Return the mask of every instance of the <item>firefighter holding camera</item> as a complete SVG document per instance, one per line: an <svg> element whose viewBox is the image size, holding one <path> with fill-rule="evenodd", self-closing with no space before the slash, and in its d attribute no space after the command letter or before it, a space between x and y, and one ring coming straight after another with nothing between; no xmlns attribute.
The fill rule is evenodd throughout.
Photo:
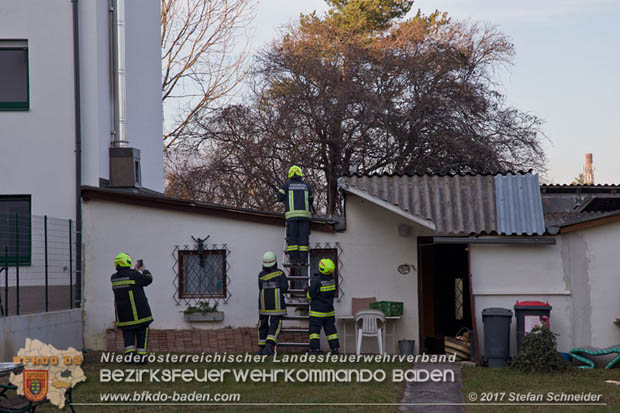
<svg viewBox="0 0 620 413"><path fill-rule="evenodd" d="M115 258L114 264L117 271L111 277L115 308L116 320L116 326L121 329L124 340L124 353L133 356L137 354L142 356L147 354L148 334L148 327L153 321L151 310L143 288L152 283L152 276L140 259L132 270L132 260L130 256L124 253L120 253Z"/></svg>

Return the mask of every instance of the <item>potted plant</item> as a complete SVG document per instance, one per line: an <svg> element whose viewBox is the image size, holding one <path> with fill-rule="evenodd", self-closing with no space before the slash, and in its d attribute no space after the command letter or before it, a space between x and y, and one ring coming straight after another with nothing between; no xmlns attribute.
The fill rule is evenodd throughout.
<svg viewBox="0 0 620 413"><path fill-rule="evenodd" d="M208 302L200 301L197 306L193 306L189 305L187 309L183 311L185 320L192 322L223 321L224 317L224 312L217 310L218 303L212 306L209 306Z"/></svg>

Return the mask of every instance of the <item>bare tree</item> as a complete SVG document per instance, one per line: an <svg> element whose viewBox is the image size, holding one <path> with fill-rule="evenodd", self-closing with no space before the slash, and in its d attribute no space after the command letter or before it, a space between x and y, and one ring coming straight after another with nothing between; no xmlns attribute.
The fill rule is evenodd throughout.
<svg viewBox="0 0 620 413"><path fill-rule="evenodd" d="M197 115L190 125L195 156L204 158L203 169L196 165L180 170L179 178L199 197L208 193L206 200L238 206L268 209L275 208L275 194L287 168L292 164L299 165L314 188L319 210L329 215L342 213L336 179L348 173L483 173L535 168L544 171L545 158L541 143L544 138L539 118L507 105L495 82L493 71L512 62L514 47L495 27L452 21L446 14L437 12L386 25L372 14L367 21L381 23L378 30L373 22L365 32L338 10L321 18L315 14L301 17L299 24L290 27L257 57L252 78L254 86L244 105L233 105ZM375 4L375 0L339 1L344 5ZM399 0L380 0L386 4L403 5Z"/></svg>
<svg viewBox="0 0 620 413"><path fill-rule="evenodd" d="M162 0L161 11L161 38L163 73L162 82L162 97L166 110L175 112L174 119L168 118L170 125L166 125L163 139L166 150L179 141L182 137L193 117L211 106L214 102L230 96L245 77L247 73L246 61L249 54L249 39L248 30L253 18L256 4L254 0Z"/></svg>

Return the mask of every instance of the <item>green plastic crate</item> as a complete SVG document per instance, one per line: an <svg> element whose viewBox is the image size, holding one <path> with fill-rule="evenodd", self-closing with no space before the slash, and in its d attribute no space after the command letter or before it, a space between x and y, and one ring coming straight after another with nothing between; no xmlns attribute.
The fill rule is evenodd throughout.
<svg viewBox="0 0 620 413"><path fill-rule="evenodd" d="M382 311L386 316L399 316L403 314L403 302L385 301L379 301L377 302L370 303L370 308Z"/></svg>

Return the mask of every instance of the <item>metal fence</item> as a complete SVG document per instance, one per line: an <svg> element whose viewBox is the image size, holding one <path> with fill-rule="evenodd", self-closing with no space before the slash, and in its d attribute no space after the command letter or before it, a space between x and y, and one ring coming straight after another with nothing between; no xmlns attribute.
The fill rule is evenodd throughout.
<svg viewBox="0 0 620 413"><path fill-rule="evenodd" d="M75 223L70 219L63 219L44 216L21 216L17 214L0 216L0 316L16 315L70 309L75 306L75 287L74 283L75 255Z"/></svg>

